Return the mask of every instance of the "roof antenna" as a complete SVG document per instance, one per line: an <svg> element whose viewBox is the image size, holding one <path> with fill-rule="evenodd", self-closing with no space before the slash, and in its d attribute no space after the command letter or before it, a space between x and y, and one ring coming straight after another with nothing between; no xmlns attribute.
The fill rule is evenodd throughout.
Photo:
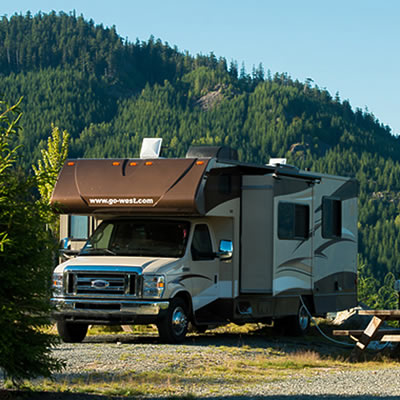
<svg viewBox="0 0 400 400"><path fill-rule="evenodd" d="M140 154L140 158L143 159L148 159L159 158L159 157L161 150L162 138L144 138L142 142L142 144Z"/></svg>

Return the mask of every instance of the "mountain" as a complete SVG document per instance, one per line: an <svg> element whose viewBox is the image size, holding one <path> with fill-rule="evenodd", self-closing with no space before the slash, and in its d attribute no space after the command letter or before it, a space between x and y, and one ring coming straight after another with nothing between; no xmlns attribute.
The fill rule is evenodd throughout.
<svg viewBox="0 0 400 400"><path fill-rule="evenodd" d="M390 128L381 124L373 114L351 107L350 103L308 82L303 83L293 79L286 73L272 75L260 65L249 74L234 62L229 63L223 58L217 59L213 54L193 56L152 38L145 42L130 43L117 35L115 27L106 28L76 14L13 15L10 19L3 17L0 23L0 94L11 103L23 96L23 129L17 143L23 145L20 163L27 170L37 160L51 130L51 123L69 131L72 137L70 157L138 157L142 137L162 137L166 146L163 154L168 157L184 156L190 144L223 144L236 148L242 161L267 162L270 157L287 157L289 163L312 170L334 174L355 176L360 181L360 264L365 264L362 272L383 282L388 271L400 276L400 194L400 139L392 134Z"/></svg>

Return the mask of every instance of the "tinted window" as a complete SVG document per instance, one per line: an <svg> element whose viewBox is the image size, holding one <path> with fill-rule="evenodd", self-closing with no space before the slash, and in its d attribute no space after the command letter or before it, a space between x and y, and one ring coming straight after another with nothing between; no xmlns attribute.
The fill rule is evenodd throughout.
<svg viewBox="0 0 400 400"><path fill-rule="evenodd" d="M278 206L278 235L279 239L290 239L288 240L307 239L309 236L309 206L293 203L285 202L281 202Z"/></svg>
<svg viewBox="0 0 400 400"><path fill-rule="evenodd" d="M185 251L190 224L184 221L156 220L144 220L123 219L115 220L103 221L90 238L81 252L81 254L95 255L99 254L116 255L143 256L156 257L182 257Z"/></svg>
<svg viewBox="0 0 400 400"><path fill-rule="evenodd" d="M218 181L218 188L220 193L223 194L230 194L232 190L231 189L231 176L229 175L220 175Z"/></svg>
<svg viewBox="0 0 400 400"><path fill-rule="evenodd" d="M322 236L325 238L340 238L342 229L342 205L340 200L326 197L324 197L322 201Z"/></svg>
<svg viewBox="0 0 400 400"><path fill-rule="evenodd" d="M215 257L213 253L212 244L208 226L204 224L196 225L193 237L191 249L192 255L193 260L205 260L214 259Z"/></svg>

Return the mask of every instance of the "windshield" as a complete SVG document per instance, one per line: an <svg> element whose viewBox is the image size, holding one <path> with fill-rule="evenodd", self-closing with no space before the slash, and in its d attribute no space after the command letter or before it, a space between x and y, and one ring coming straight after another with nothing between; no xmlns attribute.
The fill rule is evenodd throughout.
<svg viewBox="0 0 400 400"><path fill-rule="evenodd" d="M82 255L119 255L138 256L161 257L171 257L175 258L182 257L184 254L187 242L190 224L185 221L174 221L168 220L164 221L154 220L131 220L112 220L102 222L84 246L80 253Z"/></svg>

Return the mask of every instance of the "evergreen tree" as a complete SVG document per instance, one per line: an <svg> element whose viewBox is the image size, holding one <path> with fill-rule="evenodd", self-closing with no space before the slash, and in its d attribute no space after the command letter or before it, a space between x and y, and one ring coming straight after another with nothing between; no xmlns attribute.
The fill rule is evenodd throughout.
<svg viewBox="0 0 400 400"><path fill-rule="evenodd" d="M0 365L7 377L16 382L22 379L38 376L50 376L52 371L60 369L61 363L51 355L51 348L56 339L54 335L46 334L40 328L49 323L50 308L50 292L53 254L54 248L52 239L44 227L51 219L51 213L48 206L34 200L31 193L36 180L26 176L16 168L17 150L10 145L11 136L17 135L20 112L17 105L10 107L4 102L0 102L0 243L0 329L1 333L0 350Z"/></svg>

